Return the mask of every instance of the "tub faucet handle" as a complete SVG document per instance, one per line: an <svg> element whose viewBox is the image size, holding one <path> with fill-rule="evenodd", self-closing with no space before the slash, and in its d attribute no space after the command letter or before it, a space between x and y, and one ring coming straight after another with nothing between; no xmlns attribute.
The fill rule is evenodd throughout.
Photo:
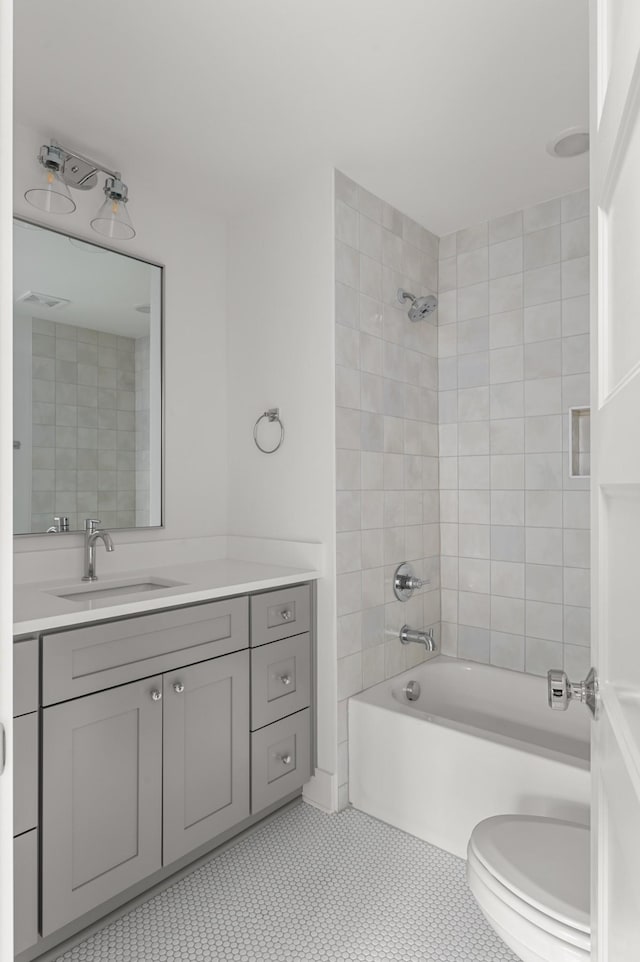
<svg viewBox="0 0 640 962"><path fill-rule="evenodd" d="M415 590L423 587L427 582L417 577L413 577L409 576L404 577L404 579L401 575L399 580L404 584L404 586L410 590Z"/></svg>
<svg viewBox="0 0 640 962"><path fill-rule="evenodd" d="M594 717L596 716L598 693L598 679L594 668L592 666L585 680L577 683L571 682L565 672L561 670L549 670L547 674L548 684L548 705L553 710L567 711L571 701L576 701L586 704Z"/></svg>
<svg viewBox="0 0 640 962"><path fill-rule="evenodd" d="M411 598L414 591L423 587L429 584L429 582L421 579L416 575L412 565L406 561L399 565L394 574L393 587L396 598L401 601L405 601Z"/></svg>

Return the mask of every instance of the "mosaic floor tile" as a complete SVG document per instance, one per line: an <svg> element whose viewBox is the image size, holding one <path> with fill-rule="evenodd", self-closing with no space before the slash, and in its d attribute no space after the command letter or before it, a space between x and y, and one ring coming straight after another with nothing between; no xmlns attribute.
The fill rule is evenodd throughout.
<svg viewBox="0 0 640 962"><path fill-rule="evenodd" d="M382 962L518 962L487 924L466 884L464 861L352 809L329 816L303 804L290 809L181 880L59 957L59 962Z"/></svg>

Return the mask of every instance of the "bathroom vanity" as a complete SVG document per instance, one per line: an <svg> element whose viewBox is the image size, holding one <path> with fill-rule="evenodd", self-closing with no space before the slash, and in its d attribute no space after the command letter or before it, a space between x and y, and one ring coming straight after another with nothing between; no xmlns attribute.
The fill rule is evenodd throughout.
<svg viewBox="0 0 640 962"><path fill-rule="evenodd" d="M240 584L234 562L211 562L208 589L206 571L199 570L199 584L189 584L194 566L167 569L169 586L120 596L117 587L100 602L96 590L63 594L65 586L26 589L16 608L37 613L15 626L15 812L16 954L27 962L167 878L300 794L312 771L314 756L314 573L263 565L250 565L252 580Z"/></svg>

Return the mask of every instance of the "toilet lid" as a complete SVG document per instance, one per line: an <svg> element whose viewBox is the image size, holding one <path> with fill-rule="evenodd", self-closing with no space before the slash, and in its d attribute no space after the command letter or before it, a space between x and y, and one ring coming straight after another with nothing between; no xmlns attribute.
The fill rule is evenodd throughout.
<svg viewBox="0 0 640 962"><path fill-rule="evenodd" d="M588 827L569 822L539 816L505 815L486 819L475 827L468 846L488 871L510 891L542 912L565 924L590 933L589 903L590 897L590 847Z"/></svg>

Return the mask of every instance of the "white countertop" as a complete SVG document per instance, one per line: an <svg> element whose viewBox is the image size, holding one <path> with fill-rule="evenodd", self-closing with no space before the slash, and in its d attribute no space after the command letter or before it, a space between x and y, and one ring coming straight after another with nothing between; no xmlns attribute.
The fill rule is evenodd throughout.
<svg viewBox="0 0 640 962"><path fill-rule="evenodd" d="M52 580L44 583L16 585L14 593L14 636L33 634L50 629L66 627L241 594L317 579L321 574L315 570L228 559L163 566L109 575L89 585L77 579ZM172 586L106 598L87 600L80 593L70 601L55 594L90 591L129 582L141 583L155 579L175 582Z"/></svg>

